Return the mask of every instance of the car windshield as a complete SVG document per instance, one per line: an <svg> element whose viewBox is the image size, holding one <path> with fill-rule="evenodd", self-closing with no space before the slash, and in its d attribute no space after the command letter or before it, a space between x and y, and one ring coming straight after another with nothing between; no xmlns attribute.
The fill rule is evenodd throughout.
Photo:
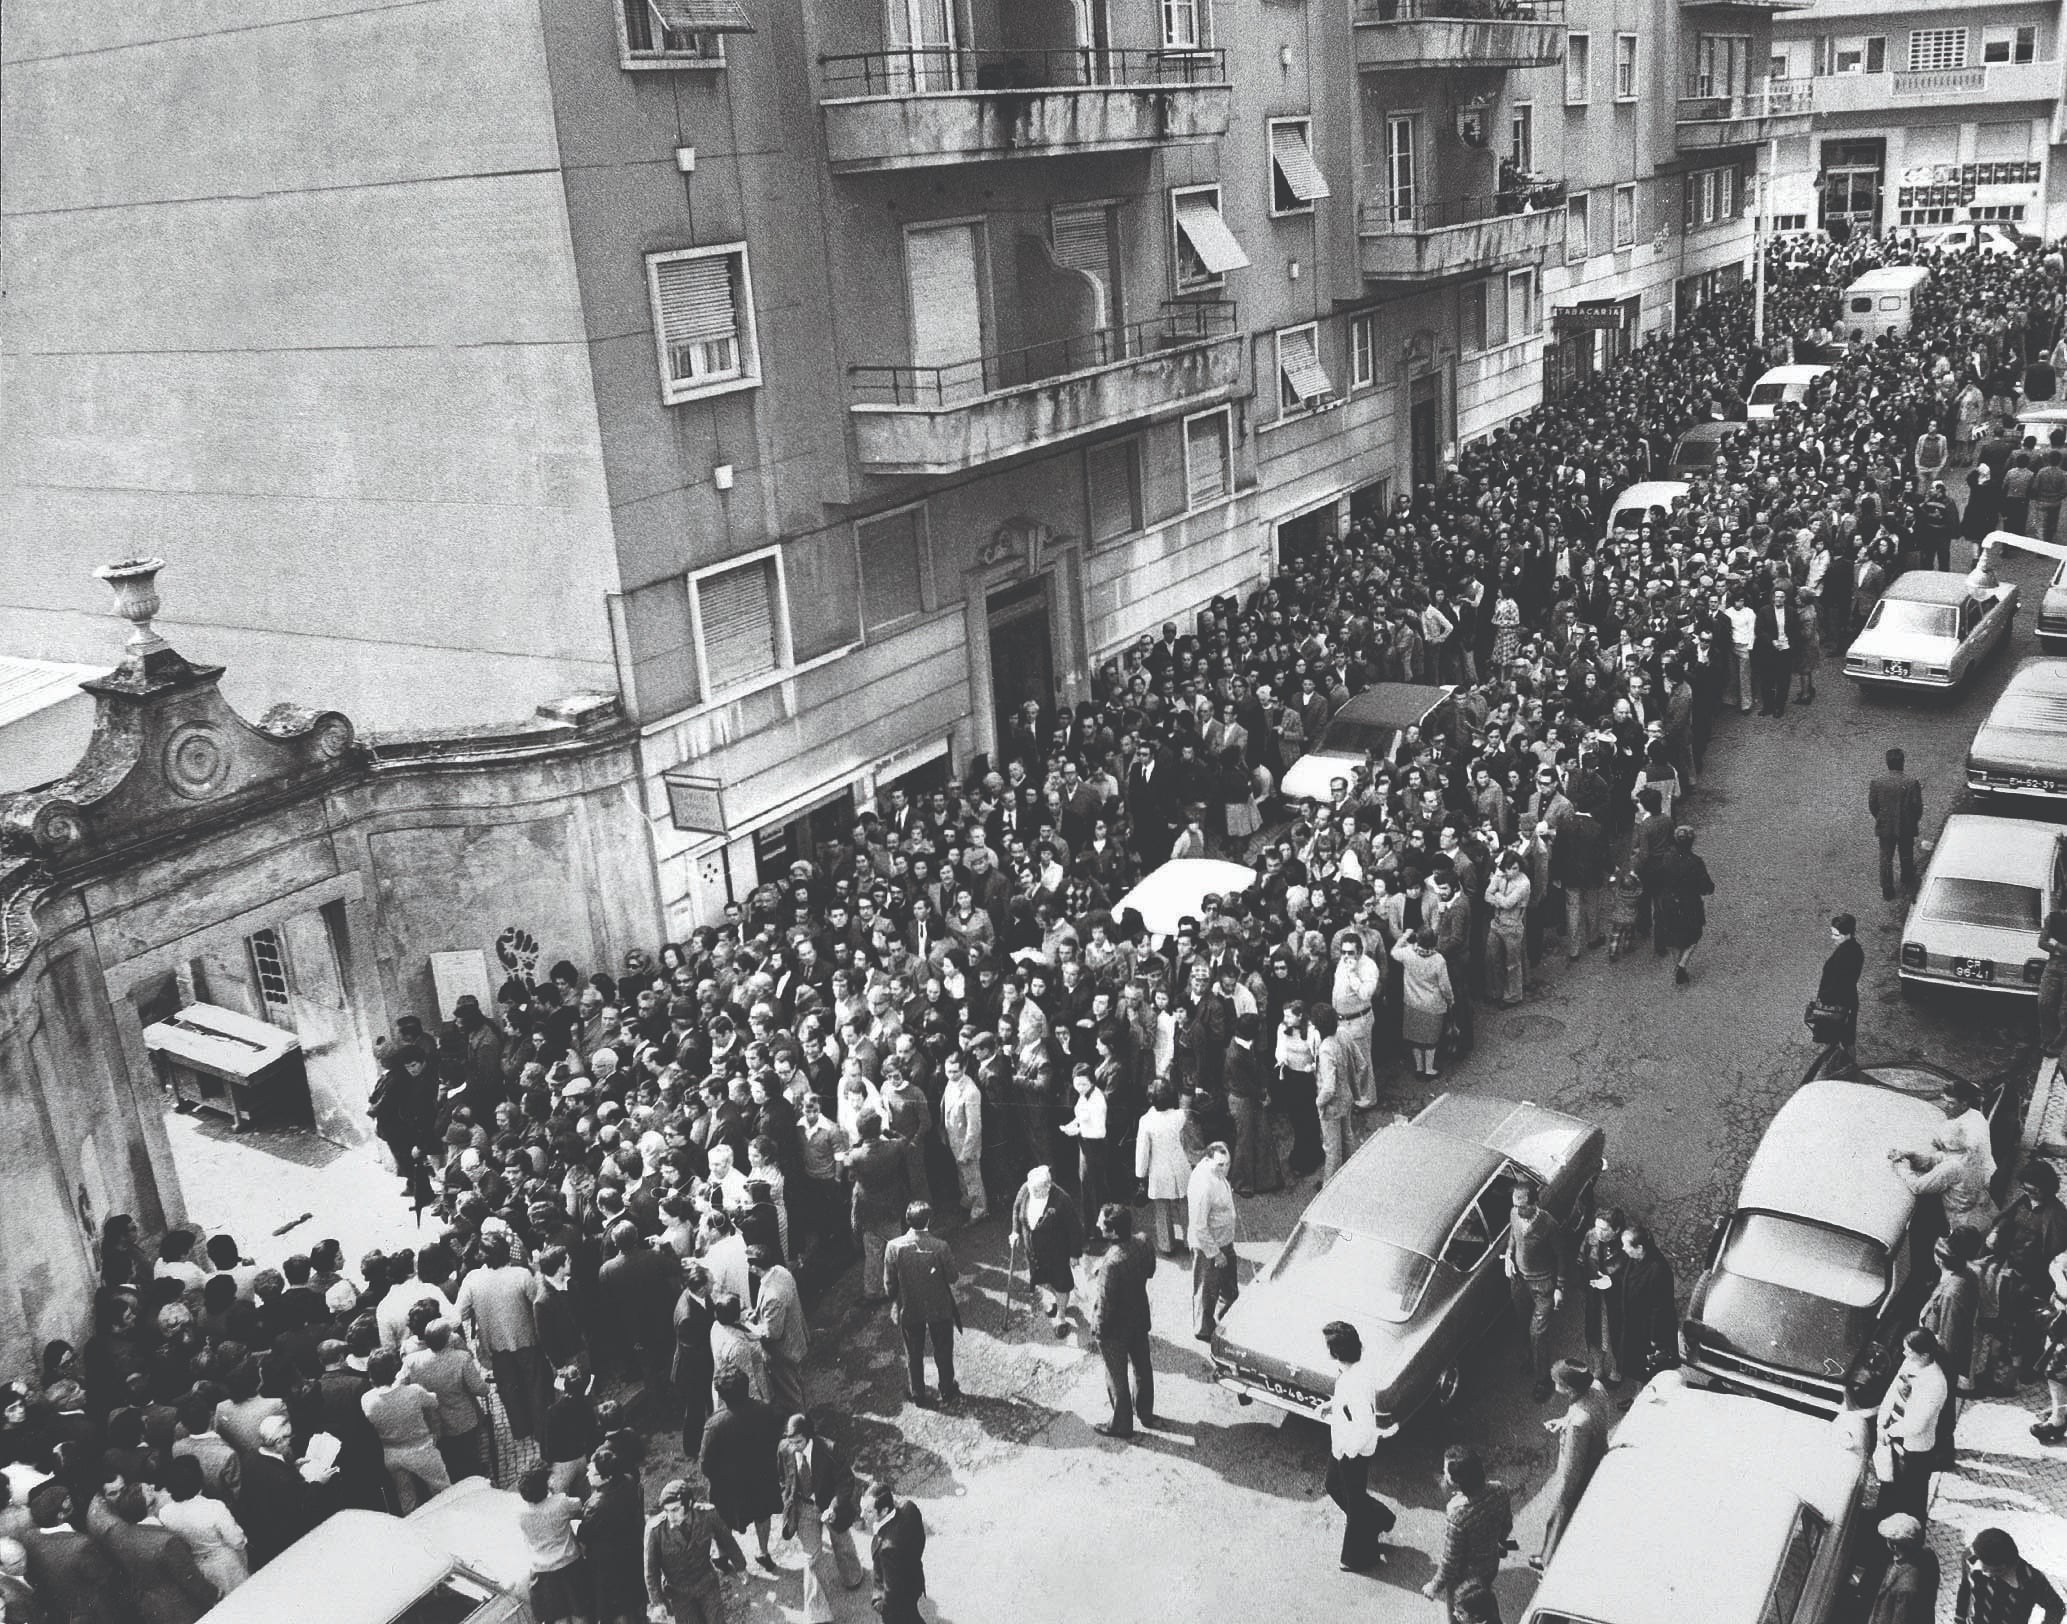
<svg viewBox="0 0 2067 1624"><path fill-rule="evenodd" d="M1630 530L1637 529L1650 518L1652 510L1649 506L1631 506L1619 510L1614 514L1612 522L1613 528L1619 530Z"/></svg>
<svg viewBox="0 0 2067 1624"><path fill-rule="evenodd" d="M1933 919L1975 926L2036 933L2042 922L2043 897L2037 889L2013 882L1946 876L1934 878L1919 900L1918 911Z"/></svg>
<svg viewBox="0 0 2067 1624"><path fill-rule="evenodd" d="M1365 1309L1388 1323L1401 1324L1413 1316L1435 1263L1430 1259L1375 1238L1304 1221L1299 1222L1268 1276L1317 1301Z"/></svg>
<svg viewBox="0 0 2067 1624"><path fill-rule="evenodd" d="M1771 405L1780 402L1784 397L1787 384L1780 382L1760 382L1754 386L1749 396L1749 405Z"/></svg>
<svg viewBox="0 0 2067 1624"><path fill-rule="evenodd" d="M1680 443L1675 458L1676 465L1682 468L1697 468L1712 465L1718 456L1719 441L1705 438L1688 438Z"/></svg>
<svg viewBox="0 0 2067 1624"><path fill-rule="evenodd" d="M1315 753L1361 758L1368 753L1384 756L1391 746L1396 733L1395 729L1383 723L1363 722L1340 716L1324 728Z"/></svg>
<svg viewBox="0 0 2067 1624"><path fill-rule="evenodd" d="M1888 1258L1884 1248L1868 1238L1764 1213L1743 1213L1736 1218L1719 1264L1728 1274L1785 1288L1854 1309L1871 1306L1879 1300L1887 1286Z"/></svg>
<svg viewBox="0 0 2067 1624"><path fill-rule="evenodd" d="M1875 606L1866 624L1867 631L1877 629L1914 635L1950 639L1956 637L1957 615L1955 607L1949 604L1883 598Z"/></svg>

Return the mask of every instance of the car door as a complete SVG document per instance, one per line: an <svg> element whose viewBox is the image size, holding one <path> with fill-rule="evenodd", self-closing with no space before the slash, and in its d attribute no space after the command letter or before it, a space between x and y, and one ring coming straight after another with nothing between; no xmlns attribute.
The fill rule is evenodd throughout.
<svg viewBox="0 0 2067 1624"><path fill-rule="evenodd" d="M1474 1195L1453 1226L1441 1252L1441 1261L1460 1277L1459 1306L1452 1314L1453 1324L1440 1333L1443 1340L1452 1340L1468 1334L1475 1325L1494 1316L1500 1308L1500 1293L1494 1283L1500 1272L1498 1257L1504 1254L1513 1179L1505 1168Z"/></svg>

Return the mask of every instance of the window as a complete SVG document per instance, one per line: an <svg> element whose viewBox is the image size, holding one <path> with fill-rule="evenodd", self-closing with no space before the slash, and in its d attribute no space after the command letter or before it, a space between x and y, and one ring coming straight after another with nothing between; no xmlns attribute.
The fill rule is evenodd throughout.
<svg viewBox="0 0 2067 1624"><path fill-rule="evenodd" d="M1968 211L1969 217L1976 221L2021 222L2026 218L2026 204L2000 204L1996 205L1970 205Z"/></svg>
<svg viewBox="0 0 2067 1624"><path fill-rule="evenodd" d="M1315 202L1331 193L1312 152L1310 119L1271 120L1268 126L1272 189L1272 214L1311 213Z"/></svg>
<svg viewBox="0 0 2067 1624"><path fill-rule="evenodd" d="M1867 36L1819 36L1816 42L1814 71L1820 75L1886 72L1886 37L1878 35Z"/></svg>
<svg viewBox="0 0 2067 1624"><path fill-rule="evenodd" d="M1617 101L1634 101L1638 93L1637 35L1630 33L1617 33L1616 38L1615 79L1614 95Z"/></svg>
<svg viewBox="0 0 2067 1624"><path fill-rule="evenodd" d="M1590 98L1590 33L1568 33L1564 80L1566 105L1586 104Z"/></svg>
<svg viewBox="0 0 2067 1624"><path fill-rule="evenodd" d="M1759 1624L1796 1624L1814 1565L1827 1533L1827 1524L1822 1516L1806 1505L1799 1510L1771 1592L1759 1617Z"/></svg>
<svg viewBox="0 0 2067 1624"><path fill-rule="evenodd" d="M1326 403L1334 394L1333 385L1319 359L1317 324L1308 324L1280 330L1275 336L1281 415L1310 411Z"/></svg>
<svg viewBox="0 0 2067 1624"><path fill-rule="evenodd" d="M1717 192L1716 218L1721 221L1736 219L1736 170L1729 168L1715 171Z"/></svg>
<svg viewBox="0 0 2067 1624"><path fill-rule="evenodd" d="M1636 236L1636 213L1637 189L1634 184L1620 184L1615 187L1613 199L1613 246L1617 249L1633 247Z"/></svg>
<svg viewBox="0 0 2067 1624"><path fill-rule="evenodd" d="M1570 196L1567 201L1567 222L1565 238L1565 256L1568 263L1577 263L1587 258L1590 251L1589 228L1589 194L1581 192Z"/></svg>
<svg viewBox="0 0 2067 1624"><path fill-rule="evenodd" d="M752 26L740 0L618 0L617 10L620 30L621 64L627 68L716 68L724 66L723 34L752 31Z"/></svg>
<svg viewBox="0 0 2067 1624"><path fill-rule="evenodd" d="M1350 372L1352 390L1374 385L1376 369L1376 317L1370 313L1352 318L1349 324Z"/></svg>
<svg viewBox="0 0 2067 1624"><path fill-rule="evenodd" d="M917 506L855 524L855 532L859 556L863 632L873 635L925 613L926 529L924 506Z"/></svg>
<svg viewBox="0 0 2067 1624"><path fill-rule="evenodd" d="M1913 72L1950 70L1966 67L1967 31L1964 27L1912 30L1909 37L1908 69Z"/></svg>
<svg viewBox="0 0 2067 1624"><path fill-rule="evenodd" d="M1803 213L1790 213L1788 214L1775 214L1770 217L1771 230L1775 233L1799 232L1807 230L1807 215Z"/></svg>
<svg viewBox="0 0 2067 1624"><path fill-rule="evenodd" d="M1983 62L1989 64L2028 64L2035 60L2035 26L2017 26L1989 27L1983 31Z"/></svg>
<svg viewBox="0 0 2067 1624"><path fill-rule="evenodd" d="M1185 488L1187 508L1194 510L1222 500L1233 490L1231 432L1231 415L1226 407L1184 419Z"/></svg>
<svg viewBox="0 0 2067 1624"><path fill-rule="evenodd" d="M1701 35L1696 38L1686 95L1697 98L1728 97L1748 94L1751 54L1750 36Z"/></svg>
<svg viewBox="0 0 2067 1624"><path fill-rule="evenodd" d="M1086 454L1087 501L1090 539L1094 546L1138 532L1143 526L1140 440L1130 438L1092 447Z"/></svg>
<svg viewBox="0 0 2067 1624"><path fill-rule="evenodd" d="M1251 262L1221 215L1221 194L1218 185L1173 189L1172 201L1177 291L1183 293L1222 287L1226 271L1247 266Z"/></svg>
<svg viewBox="0 0 2067 1624"><path fill-rule="evenodd" d="M276 931L269 927L253 933L248 940L256 988L265 1019L272 1024L291 1027L287 974L283 945Z"/></svg>
<svg viewBox="0 0 2067 1624"><path fill-rule="evenodd" d="M1096 286L1099 302L1098 326L1114 326L1122 320L1118 267L1118 207L1109 203L1055 205L1050 217L1051 247L1056 265L1078 272Z"/></svg>
<svg viewBox="0 0 2067 1624"><path fill-rule="evenodd" d="M1535 271L1533 267L1509 272L1506 281L1506 339L1511 343L1536 334L1538 330Z"/></svg>
<svg viewBox="0 0 2067 1624"><path fill-rule="evenodd" d="M1462 314L1460 324L1464 348L1468 351L1484 351L1492 347L1488 327L1489 310L1488 283L1482 281L1466 286L1462 293Z"/></svg>
<svg viewBox="0 0 2067 1624"><path fill-rule="evenodd" d="M647 262L664 402L671 404L715 393L758 386L760 380L746 249L742 243L648 255Z"/></svg>
<svg viewBox="0 0 2067 1624"><path fill-rule="evenodd" d="M1205 32L1207 9L1206 0L1161 0L1162 44L1166 50L1200 49L1208 43Z"/></svg>
<svg viewBox="0 0 2067 1624"><path fill-rule="evenodd" d="M1416 121L1412 116L1388 117L1386 128L1386 150L1389 216L1394 223L1412 223L1417 210Z"/></svg>
<svg viewBox="0 0 2067 1624"><path fill-rule="evenodd" d="M1509 158L1516 170L1524 174L1533 173L1533 102L1523 101L1512 104L1510 119Z"/></svg>
<svg viewBox="0 0 2067 1624"><path fill-rule="evenodd" d="M1777 80L1787 79L1790 75L1790 67L1789 58L1783 54L1775 54L1769 58L1768 73L1770 78Z"/></svg>
<svg viewBox="0 0 2067 1624"><path fill-rule="evenodd" d="M781 587L778 557L769 552L735 565L722 566L693 578L692 610L702 662L702 692L710 698L780 669L785 664L778 611Z"/></svg>

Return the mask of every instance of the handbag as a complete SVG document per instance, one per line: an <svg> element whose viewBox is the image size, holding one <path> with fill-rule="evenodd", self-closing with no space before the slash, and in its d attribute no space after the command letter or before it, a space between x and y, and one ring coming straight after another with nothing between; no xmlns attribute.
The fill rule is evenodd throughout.
<svg viewBox="0 0 2067 1624"><path fill-rule="evenodd" d="M1893 1484L1896 1474L1896 1445L1891 1438L1884 1436L1875 1441L1872 1462L1876 1479L1881 1484Z"/></svg>
<svg viewBox="0 0 2067 1624"><path fill-rule="evenodd" d="M1844 1006L1811 999L1805 1009L1805 1024L1814 1040L1821 1043L1833 1043L1841 1041L1845 1037L1852 1012Z"/></svg>

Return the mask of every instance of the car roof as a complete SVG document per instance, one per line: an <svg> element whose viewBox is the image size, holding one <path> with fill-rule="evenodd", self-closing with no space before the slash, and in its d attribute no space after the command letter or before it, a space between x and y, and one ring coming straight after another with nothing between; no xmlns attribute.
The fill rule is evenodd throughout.
<svg viewBox="0 0 2067 1624"><path fill-rule="evenodd" d="M1864 273L1846 287L1845 292L1862 291L1877 291L1892 288L1906 288L1929 279L1930 273L1927 267L1911 265L1879 267Z"/></svg>
<svg viewBox="0 0 2067 1624"><path fill-rule="evenodd" d="M1647 510L1655 505L1670 511L1674 499L1689 494L1691 489L1690 482L1678 480L1640 481L1624 489L1614 500L1611 510L1618 512L1632 505L1640 505Z"/></svg>
<svg viewBox="0 0 2067 1624"><path fill-rule="evenodd" d="M2044 871L2067 828L2035 820L1956 812L1949 817L1937 841L1928 868L1932 875L1944 874L1964 878L2010 878L2030 870L2038 870L2041 881L2048 877Z"/></svg>
<svg viewBox="0 0 2067 1624"><path fill-rule="evenodd" d="M525 1504L517 1493L497 1488L486 1478L470 1476L421 1504L405 1518L408 1526L437 1550L454 1554L473 1571L519 1593L529 1584L530 1554L518 1520Z"/></svg>
<svg viewBox="0 0 2067 1624"><path fill-rule="evenodd" d="M452 1557L398 1519L378 1512L347 1508L337 1512L233 1590L203 1616L202 1624L275 1624L292 1618L298 1624L388 1624L434 1587L455 1566Z"/></svg>
<svg viewBox="0 0 2067 1624"><path fill-rule="evenodd" d="M1823 364L1789 364L1769 369L1756 381L1761 384L1775 382L1784 383L1809 382L1833 370L1831 366Z"/></svg>
<svg viewBox="0 0 2067 1624"><path fill-rule="evenodd" d="M1684 432L1676 443L1683 444L1690 441L1723 440L1748 431L1749 424L1742 420L1712 420L1695 424Z"/></svg>
<svg viewBox="0 0 2067 1624"><path fill-rule="evenodd" d="M2067 658L2031 657L2020 663L1983 723L1981 734L1994 728L2059 734L2062 747L2067 749Z"/></svg>
<svg viewBox="0 0 2067 1624"><path fill-rule="evenodd" d="M1881 594L1888 599L1958 605L1973 596L1967 576L1955 571L1907 570Z"/></svg>
<svg viewBox="0 0 2067 1624"><path fill-rule="evenodd" d="M1692 1389L1671 1373L1648 1387L1617 1428L1524 1615L1528 1620L1556 1616L1612 1624L1757 1624L1801 1503L1809 1503L1836 1527L1857 1493L1863 1463L1828 1421L1745 1395Z"/></svg>
<svg viewBox="0 0 2067 1624"><path fill-rule="evenodd" d="M1500 1169L1506 1158L1489 1147L1416 1122L1396 1122L1379 1130L1322 1189L1303 1214L1302 1221L1369 1236L1429 1258L1437 1257L1461 1207Z"/></svg>
<svg viewBox="0 0 2067 1624"><path fill-rule="evenodd" d="M1821 1078L1804 1084L1775 1113L1743 1177L1738 1208L1766 1211L1863 1235L1892 1248L1906 1227L1915 1198L1888 1165L1888 1149L1924 1149L1944 1119L1934 1103L1870 1083Z"/></svg>
<svg viewBox="0 0 2067 1624"><path fill-rule="evenodd" d="M1455 691L1449 686L1381 682L1352 697L1335 716L1366 725L1382 725L1400 729L1419 723Z"/></svg>

